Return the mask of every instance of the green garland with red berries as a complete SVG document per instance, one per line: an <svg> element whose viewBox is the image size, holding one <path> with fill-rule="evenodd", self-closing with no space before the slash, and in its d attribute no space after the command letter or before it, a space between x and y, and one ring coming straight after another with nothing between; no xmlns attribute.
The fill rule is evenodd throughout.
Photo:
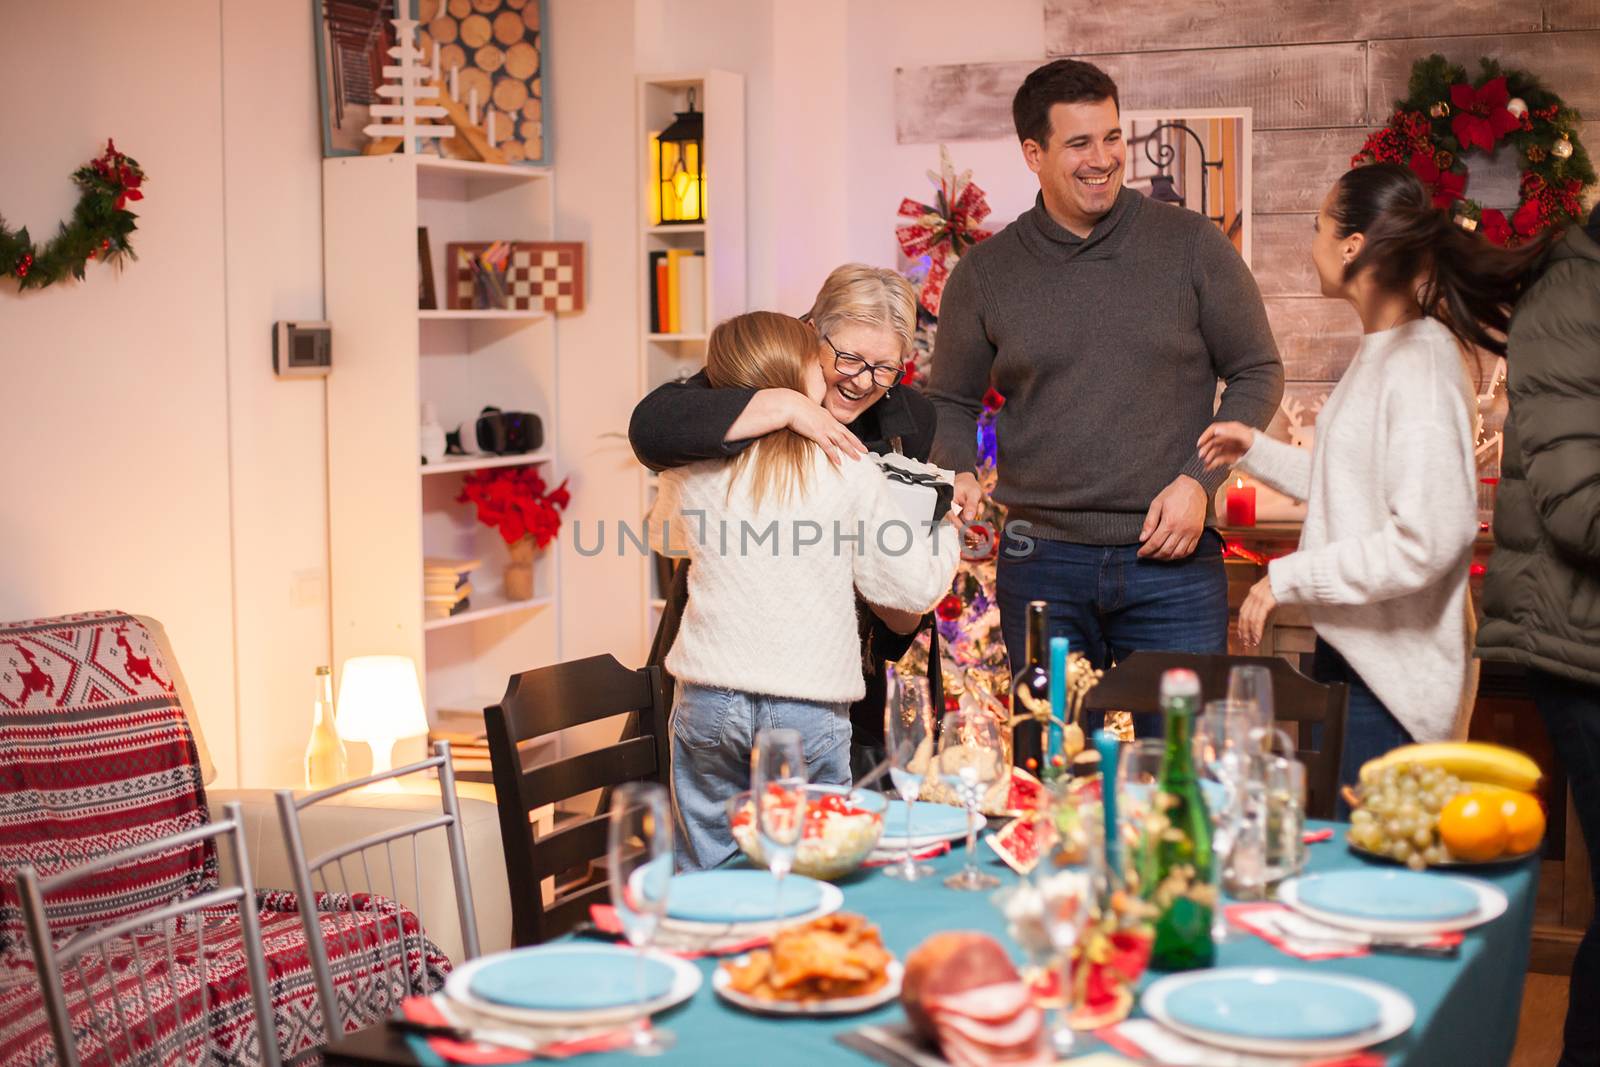
<svg viewBox="0 0 1600 1067"><path fill-rule="evenodd" d="M1526 71L1502 68L1494 59L1482 58L1478 77L1469 81L1465 68L1436 54L1413 64L1406 98L1397 102L1387 126L1369 136L1351 163L1395 162L1410 166L1430 189L1436 206L1449 212L1465 229L1476 230L1496 245L1513 246L1580 220L1582 191L1597 178L1588 154L1576 135L1581 116ZM1465 196L1470 175L1465 156L1474 151L1493 153L1504 145L1514 150L1521 173L1520 203L1510 218Z"/></svg>
<svg viewBox="0 0 1600 1067"><path fill-rule="evenodd" d="M136 215L126 210L126 203L144 198L141 189L145 176L137 161L115 150L114 143L108 139L106 153L79 168L72 177L82 189L70 221L62 223L56 236L42 247L34 245L25 227L13 232L0 216L0 277L16 277L20 289L42 288L70 276L82 281L89 261L120 263L123 258L137 259L128 240L136 228Z"/></svg>

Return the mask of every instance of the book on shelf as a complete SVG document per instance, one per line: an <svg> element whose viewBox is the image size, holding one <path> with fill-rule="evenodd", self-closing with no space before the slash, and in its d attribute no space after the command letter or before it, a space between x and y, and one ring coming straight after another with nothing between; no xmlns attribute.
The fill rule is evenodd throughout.
<svg viewBox="0 0 1600 1067"><path fill-rule="evenodd" d="M425 576L437 575L464 576L482 566L482 560L474 558L462 559L430 556L424 558L423 567Z"/></svg>
<svg viewBox="0 0 1600 1067"><path fill-rule="evenodd" d="M482 709L463 709L440 707L434 714L435 722L428 735L430 741L447 740L454 745L486 745L486 724Z"/></svg>
<svg viewBox="0 0 1600 1067"><path fill-rule="evenodd" d="M453 602L424 600L423 611L425 621L448 618L465 613L471 609L471 602L469 598L462 598Z"/></svg>
<svg viewBox="0 0 1600 1067"><path fill-rule="evenodd" d="M703 334L706 330L705 301L705 257L697 253L682 257L678 262L679 278L678 292L679 296L679 334Z"/></svg>
<svg viewBox="0 0 1600 1067"><path fill-rule="evenodd" d="M703 252L688 248L649 252L648 257L648 275L650 286L650 332L654 334L703 334L706 330L706 260Z"/></svg>
<svg viewBox="0 0 1600 1067"><path fill-rule="evenodd" d="M666 251L654 251L649 253L648 260L650 327L650 333L662 333L667 318L665 308L666 284Z"/></svg>

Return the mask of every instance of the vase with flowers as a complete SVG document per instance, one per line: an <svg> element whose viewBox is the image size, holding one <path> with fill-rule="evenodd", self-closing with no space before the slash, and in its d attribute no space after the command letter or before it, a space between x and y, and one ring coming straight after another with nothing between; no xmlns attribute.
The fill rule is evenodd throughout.
<svg viewBox="0 0 1600 1067"><path fill-rule="evenodd" d="M457 502L475 504L479 522L496 529L507 544L510 560L504 572L504 593L509 600L527 600L533 597L533 562L536 551L543 550L558 534L562 522L561 513L571 502L566 480L551 490L535 465L483 469L466 474Z"/></svg>

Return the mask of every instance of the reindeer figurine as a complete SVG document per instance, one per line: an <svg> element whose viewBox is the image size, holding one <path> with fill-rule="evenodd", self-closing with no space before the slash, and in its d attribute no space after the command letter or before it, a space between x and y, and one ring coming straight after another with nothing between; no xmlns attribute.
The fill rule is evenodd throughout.
<svg viewBox="0 0 1600 1067"><path fill-rule="evenodd" d="M22 685L21 691L15 702L16 707L26 707L31 696L36 693L42 693L53 699L55 695L53 678L41 668L28 648L15 642L10 642L27 664L27 670L17 670L16 675ZM12 658L11 663L13 667L17 666L17 661Z"/></svg>
<svg viewBox="0 0 1600 1067"><path fill-rule="evenodd" d="M171 683L159 677L152 667L150 656L137 656L127 636L127 624L120 624L115 627L114 632L118 644L123 650L125 661L125 667L130 683L136 683L142 678L150 680L165 690L170 692L173 688Z"/></svg>

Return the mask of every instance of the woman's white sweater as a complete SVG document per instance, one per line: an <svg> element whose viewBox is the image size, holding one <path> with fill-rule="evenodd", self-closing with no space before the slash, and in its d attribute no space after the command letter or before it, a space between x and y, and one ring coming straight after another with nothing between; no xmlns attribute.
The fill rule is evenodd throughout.
<svg viewBox="0 0 1600 1067"><path fill-rule="evenodd" d="M947 593L961 553L959 532L948 523L912 525L892 498L883 472L871 458L847 460L837 469L814 447L806 492L777 500L770 492L757 511L749 491L749 466L731 488L735 464L722 460L705 461L662 473L650 519L651 546L690 559L687 608L664 666L680 681L789 698L828 702L853 702L865 694L861 644L857 628L856 593L873 605L923 613Z"/></svg>
<svg viewBox="0 0 1600 1067"><path fill-rule="evenodd" d="M1314 450L1310 453L1257 433L1240 466L1271 487L1309 504L1298 550L1269 563L1270 585L1279 604L1304 606L1318 635L1339 651L1384 704L1418 741L1462 736L1476 690L1476 665L1470 656L1475 626L1468 588L1470 554L1477 523L1472 394L1460 349L1446 327L1433 319L1423 319L1365 337L1355 358L1319 413Z"/></svg>

